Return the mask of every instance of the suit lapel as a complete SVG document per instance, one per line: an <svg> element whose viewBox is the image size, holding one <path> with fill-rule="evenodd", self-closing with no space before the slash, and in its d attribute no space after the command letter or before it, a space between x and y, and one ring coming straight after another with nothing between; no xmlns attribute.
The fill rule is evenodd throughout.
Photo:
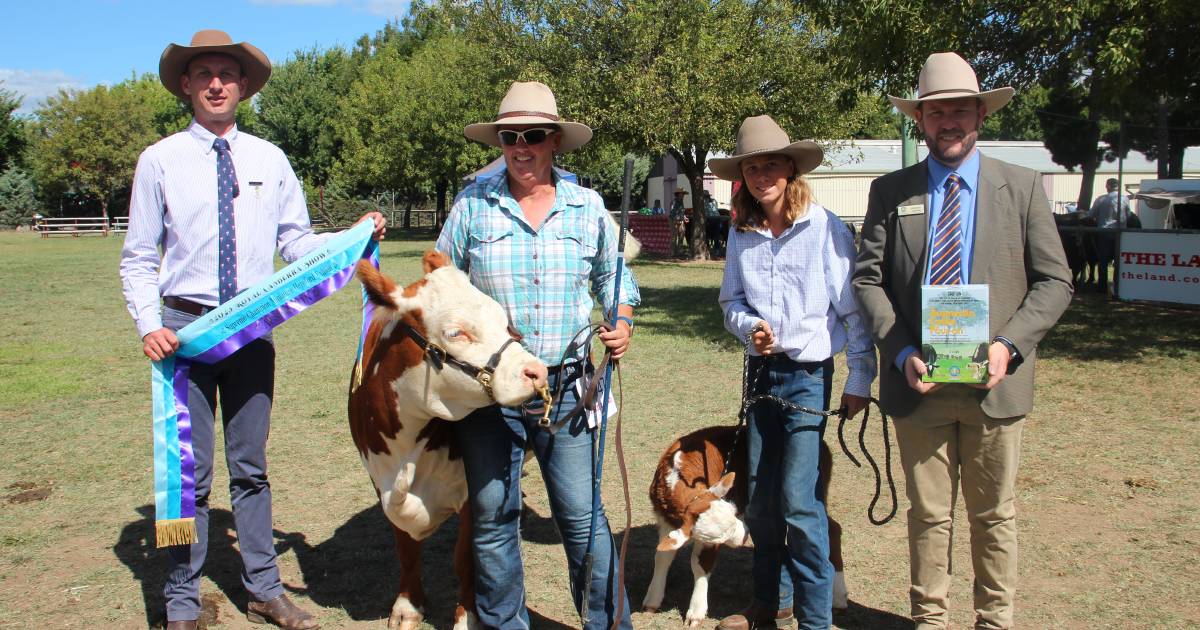
<svg viewBox="0 0 1200 630"><path fill-rule="evenodd" d="M922 160L909 174L902 183L901 196L903 200L899 202L897 207L913 205L921 205L924 209L923 213L897 217L897 227L913 265L924 274L929 216L928 199L928 170L926 162Z"/></svg>
<svg viewBox="0 0 1200 630"><path fill-rule="evenodd" d="M998 234L998 227L1002 220L998 214L1006 210L1000 207L998 196L999 189L1006 184L999 179L994 161L986 156L980 155L979 183L976 198L975 232L971 258L970 283L983 284L987 282L987 272L992 263Z"/></svg>

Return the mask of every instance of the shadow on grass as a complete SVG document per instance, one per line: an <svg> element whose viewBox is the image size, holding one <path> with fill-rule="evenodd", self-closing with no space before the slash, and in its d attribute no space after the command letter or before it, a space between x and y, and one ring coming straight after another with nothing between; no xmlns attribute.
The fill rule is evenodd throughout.
<svg viewBox="0 0 1200 630"><path fill-rule="evenodd" d="M165 550L156 549L154 541L154 507L148 504L137 508L140 519L130 522L123 528L113 549L118 559L127 566L135 578L141 584L147 627L165 626L165 602L162 592L166 577ZM232 513L222 509L210 509L210 538L204 572L239 610L245 611L247 596L241 581L241 560L234 546L236 536Z"/></svg>
<svg viewBox="0 0 1200 630"><path fill-rule="evenodd" d="M740 611L751 602L752 566L752 550L745 548L736 549L722 548L709 585L708 618L717 620ZM654 557L659 538L657 528L651 525L634 526L629 535L625 572L626 588L634 612L639 611L653 574ZM693 584L690 562L691 546L687 545L677 553L668 573L662 611L674 611L681 622L689 605ZM867 607L851 601L849 609L835 614L836 627L847 629L877 630L907 629L912 627L912 621L890 612ZM522 521L522 535L527 544L559 544L560 539L550 517L541 515L527 506ZM623 529L623 511L613 507L609 516L610 524L619 530ZM556 622L543 626L533 623L534 628L554 628L565 627ZM619 532L615 543L620 546L623 533Z"/></svg>
<svg viewBox="0 0 1200 630"><path fill-rule="evenodd" d="M718 304L719 287L681 286L668 288L652 287L640 287L642 303L638 308L639 319L638 326L640 330L650 330L663 336L682 335L694 337L719 346L724 350L740 352L743 347L724 328L722 312Z"/></svg>
<svg viewBox="0 0 1200 630"><path fill-rule="evenodd" d="M1077 361L1114 360L1139 360L1153 357L1182 358L1200 352L1200 311L1159 305L1110 301L1104 296L1094 293L1077 293L1068 309L1039 345L1039 353L1044 358L1064 358Z"/></svg>

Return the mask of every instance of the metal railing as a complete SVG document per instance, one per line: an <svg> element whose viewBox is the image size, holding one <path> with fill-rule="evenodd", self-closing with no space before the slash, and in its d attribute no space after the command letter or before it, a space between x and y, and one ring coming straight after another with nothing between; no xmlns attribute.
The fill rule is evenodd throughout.
<svg viewBox="0 0 1200 630"><path fill-rule="evenodd" d="M128 228L128 217L122 217L114 219L102 217L39 217L35 219L34 227L43 238L54 236L72 236L76 237L89 234L96 234L106 236L111 232L125 232Z"/></svg>

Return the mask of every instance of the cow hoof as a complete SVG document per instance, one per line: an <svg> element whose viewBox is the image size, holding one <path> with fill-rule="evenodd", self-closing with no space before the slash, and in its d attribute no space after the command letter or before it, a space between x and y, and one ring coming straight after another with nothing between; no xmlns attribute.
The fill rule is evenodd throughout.
<svg viewBox="0 0 1200 630"><path fill-rule="evenodd" d="M456 615L455 623L452 630L483 630L484 626L479 622L478 618L474 612L466 612L461 615Z"/></svg>
<svg viewBox="0 0 1200 630"><path fill-rule="evenodd" d="M391 630L414 630L419 627L423 619L423 615L421 611L413 606L409 600L405 597L401 596L395 602L388 620L388 628Z"/></svg>
<svg viewBox="0 0 1200 630"><path fill-rule="evenodd" d="M835 575L833 590L832 607L836 610L846 610L848 607L848 592L843 571L838 571Z"/></svg>
<svg viewBox="0 0 1200 630"><path fill-rule="evenodd" d="M686 616L685 623L687 627L698 627L706 620L706 612L697 612L689 611Z"/></svg>
<svg viewBox="0 0 1200 630"><path fill-rule="evenodd" d="M653 613L659 613L659 607L650 605L643 604L642 608L644 612Z"/></svg>

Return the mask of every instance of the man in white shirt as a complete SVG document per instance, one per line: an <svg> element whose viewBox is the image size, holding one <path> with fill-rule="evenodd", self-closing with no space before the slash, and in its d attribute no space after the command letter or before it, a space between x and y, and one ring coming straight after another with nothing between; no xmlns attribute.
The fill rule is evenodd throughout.
<svg viewBox="0 0 1200 630"><path fill-rule="evenodd" d="M1124 219L1129 213L1129 198L1119 193L1119 181L1113 177L1106 180L1107 193L1096 198L1085 216L1085 222L1102 228L1114 230L1119 226L1124 226ZM1115 236L1111 234L1093 234L1098 261L1099 285L1098 291L1107 294L1108 276L1108 267L1112 263L1115 253Z"/></svg>
<svg viewBox="0 0 1200 630"><path fill-rule="evenodd" d="M233 296L272 275L276 247L284 259L293 262L327 238L312 232L302 189L284 153L273 144L236 129L236 105L262 88L271 74L270 62L260 50L245 42L236 44L222 31L208 30L196 32L189 46L169 44L160 60L160 80L171 93L191 103L194 117L188 128L147 148L140 157L132 186L129 227L120 265L124 294L148 358L161 361L180 346L175 332ZM168 573L164 590L169 630L195 629L200 614L199 581L207 550L208 500L213 466L215 406L220 399L231 497L243 565L242 580L250 596L246 615L253 622L271 621L284 629L307 630L318 627L314 617L288 601L281 584L272 537L271 496L265 452L274 382L274 346L268 334L215 364L194 363L188 375L188 409L191 416L195 469L197 543L167 548ZM360 219L374 221L377 238L383 238L385 220L375 211Z"/></svg>

